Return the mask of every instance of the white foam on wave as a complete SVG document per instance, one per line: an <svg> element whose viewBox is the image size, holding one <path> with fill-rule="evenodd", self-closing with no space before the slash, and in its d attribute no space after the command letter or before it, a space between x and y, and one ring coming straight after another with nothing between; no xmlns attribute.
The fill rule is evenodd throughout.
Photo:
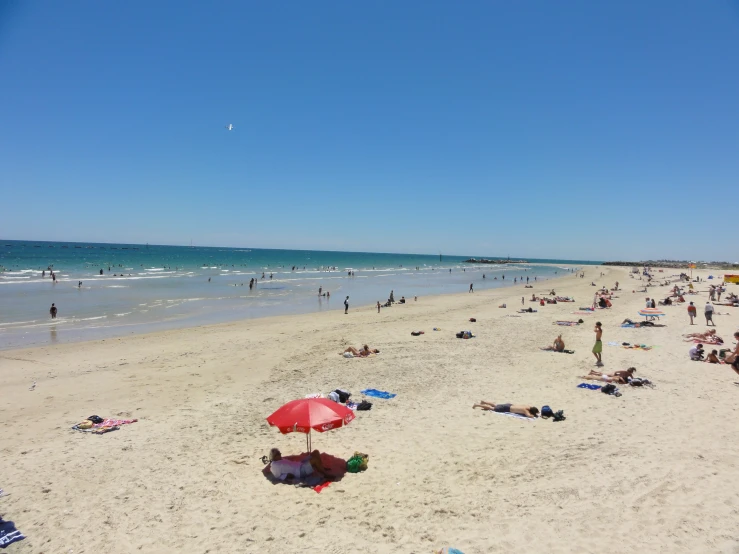
<svg viewBox="0 0 739 554"><path fill-rule="evenodd" d="M24 325L37 323L40 320L30 320L28 321L12 322L4 323L0 323L0 327L9 326Z"/></svg>

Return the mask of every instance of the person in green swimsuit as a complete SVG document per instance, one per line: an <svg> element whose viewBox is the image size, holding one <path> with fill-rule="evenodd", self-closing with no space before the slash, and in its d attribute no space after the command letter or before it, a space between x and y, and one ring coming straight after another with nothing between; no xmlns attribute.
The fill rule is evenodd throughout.
<svg viewBox="0 0 739 554"><path fill-rule="evenodd" d="M602 359L602 326L601 322L596 322L594 332L595 330L596 339L595 344L592 351L596 359L596 366L603 366Z"/></svg>

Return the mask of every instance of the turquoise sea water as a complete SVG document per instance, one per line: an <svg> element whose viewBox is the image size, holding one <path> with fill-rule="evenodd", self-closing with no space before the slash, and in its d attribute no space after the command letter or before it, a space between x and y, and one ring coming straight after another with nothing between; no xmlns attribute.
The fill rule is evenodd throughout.
<svg viewBox="0 0 739 554"><path fill-rule="evenodd" d="M0 349L90 339L274 315L343 309L344 296L350 296L351 308L386 300L393 289L396 299L467 291L472 282L476 290L512 285L514 278L543 281L576 268L601 262L565 260L531 260L525 264L480 265L463 263L469 256L433 256L427 255L205 247L11 241L0 239ZM48 314L52 301L58 308L58 318L52 321ZM330 292L330 298L318 296L318 288ZM54 284L47 268L52 268L58 280ZM259 280L252 290L248 287L251 277Z"/></svg>

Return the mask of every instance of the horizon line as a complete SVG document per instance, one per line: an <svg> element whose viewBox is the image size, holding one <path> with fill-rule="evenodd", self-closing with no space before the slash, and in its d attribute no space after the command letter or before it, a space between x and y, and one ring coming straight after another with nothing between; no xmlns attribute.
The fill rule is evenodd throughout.
<svg viewBox="0 0 739 554"><path fill-rule="evenodd" d="M181 244L166 244L123 242L110 242L43 240L9 239L0 238L0 243L7 241L14 242L68 244L93 244L108 245L145 246L153 246L195 248L216 248L266 250L306 252L329 252L363 254L372 254L406 256L448 256L452 257L505 260L512 256L490 256L451 254L438 253L431 254L400 252L376 252L359 250L355 251L349 250L314 249L296 248L270 248L251 246L216 246ZM533 260L549 260L565 262L580 262L592 264L601 264L606 262L598 260L543 258L529 258ZM516 260L525 260L525 257L512 257Z"/></svg>

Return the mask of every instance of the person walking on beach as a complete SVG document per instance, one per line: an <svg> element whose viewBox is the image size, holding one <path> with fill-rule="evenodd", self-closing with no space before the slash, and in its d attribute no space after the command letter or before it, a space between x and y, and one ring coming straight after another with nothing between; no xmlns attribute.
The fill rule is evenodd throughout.
<svg viewBox="0 0 739 554"><path fill-rule="evenodd" d="M522 305L524 305L524 297L522 297L521 300Z"/></svg>
<svg viewBox="0 0 739 554"><path fill-rule="evenodd" d="M320 296L322 292L322 286L319 286L319 288L318 295Z"/></svg>
<svg viewBox="0 0 739 554"><path fill-rule="evenodd" d="M469 289L468 293L469 292L470 293L474 292L473 289L473 285L471 282Z"/></svg>
<svg viewBox="0 0 739 554"><path fill-rule="evenodd" d="M687 308L688 313L690 320L690 324L694 326L694 319L697 315L697 310L693 302L690 302L689 306Z"/></svg>
<svg viewBox="0 0 739 554"><path fill-rule="evenodd" d="M50 315L52 319L56 319L57 315L57 308L56 308L54 303L52 303L50 310Z"/></svg>
<svg viewBox="0 0 739 554"><path fill-rule="evenodd" d="M377 301L377 313L380 313L381 307L381 305L379 301Z"/></svg>
<svg viewBox="0 0 739 554"><path fill-rule="evenodd" d="M348 314L349 304L349 296L346 296L344 303L345 309L345 315Z"/></svg>
<svg viewBox="0 0 739 554"><path fill-rule="evenodd" d="M714 312L714 308L712 304L709 302L707 302L704 309L704 313L706 321L706 325L709 325L709 323L713 326L715 326L714 322L712 321L712 317Z"/></svg>
<svg viewBox="0 0 739 554"><path fill-rule="evenodd" d="M595 344L592 351L597 360L596 363L597 366L603 366L602 359L602 326L601 322L596 322L594 332L595 330L596 339Z"/></svg>

